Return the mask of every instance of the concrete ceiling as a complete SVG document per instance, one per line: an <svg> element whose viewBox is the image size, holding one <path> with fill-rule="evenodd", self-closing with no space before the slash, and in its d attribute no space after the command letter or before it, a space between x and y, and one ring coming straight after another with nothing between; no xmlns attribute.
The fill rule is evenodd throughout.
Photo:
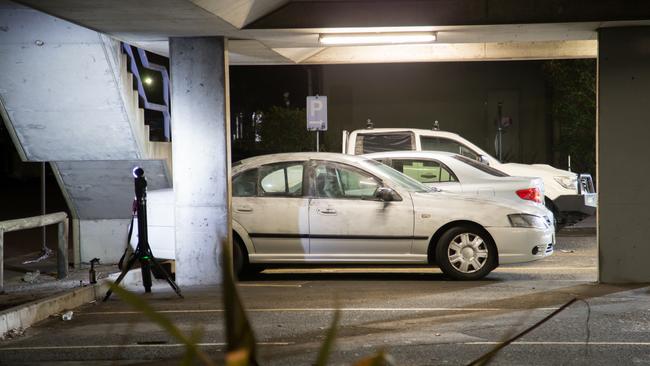
<svg viewBox="0 0 650 366"><path fill-rule="evenodd" d="M572 0L556 1L547 9L543 0L460 0L402 1L370 0L342 1L234 0L227 1L208 0L19 0L20 3L104 33L124 41L163 55L168 55L168 37L220 35L228 37L231 64L318 64L341 63L520 59L567 58L596 58L597 46L597 28L627 25L650 25L650 7L636 2L630 8L612 0ZM404 31L438 31L438 42L427 45L322 47L318 42L319 33Z"/></svg>

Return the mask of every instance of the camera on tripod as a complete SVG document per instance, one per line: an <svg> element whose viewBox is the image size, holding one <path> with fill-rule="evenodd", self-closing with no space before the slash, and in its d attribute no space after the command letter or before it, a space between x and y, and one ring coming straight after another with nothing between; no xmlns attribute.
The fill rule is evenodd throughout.
<svg viewBox="0 0 650 366"><path fill-rule="evenodd" d="M134 177L135 197L134 212L137 216L138 240L138 244L126 263L122 268L122 272L114 284L119 285L136 261L139 261L142 273L143 285L146 293L150 293L152 285L152 266L160 273L176 293L179 297L183 297L179 288L169 274L155 258L148 241L147 207L146 202L147 182L144 174L144 170L140 167L135 167L132 172ZM107 300L113 292L109 289L104 297L103 301Z"/></svg>

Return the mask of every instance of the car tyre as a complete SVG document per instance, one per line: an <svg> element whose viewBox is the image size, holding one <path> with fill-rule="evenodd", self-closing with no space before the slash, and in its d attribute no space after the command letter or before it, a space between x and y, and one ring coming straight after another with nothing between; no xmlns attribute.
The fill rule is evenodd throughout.
<svg viewBox="0 0 650 366"><path fill-rule="evenodd" d="M245 247L245 244L237 237L233 237L233 271L237 279L242 280L250 279L263 270L265 269L260 266L250 264L248 258L248 253Z"/></svg>
<svg viewBox="0 0 650 366"><path fill-rule="evenodd" d="M497 264L497 250L492 240L486 232L475 227L467 225L462 225L448 229L440 238L436 247L436 261L444 274L456 280L477 280L483 278L495 268Z"/></svg>

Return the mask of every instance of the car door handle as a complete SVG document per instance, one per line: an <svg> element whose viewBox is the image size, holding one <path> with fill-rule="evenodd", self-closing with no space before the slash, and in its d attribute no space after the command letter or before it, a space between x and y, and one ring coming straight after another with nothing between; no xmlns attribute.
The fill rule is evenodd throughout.
<svg viewBox="0 0 650 366"><path fill-rule="evenodd" d="M323 209L319 208L318 207L317 212L324 215L336 215L337 211L335 209L331 208L325 208Z"/></svg>
<svg viewBox="0 0 650 366"><path fill-rule="evenodd" d="M248 206L241 206L234 209L238 212L241 212L246 213L251 212L253 211L252 207Z"/></svg>
<svg viewBox="0 0 650 366"><path fill-rule="evenodd" d="M421 174L421 177L424 178L428 178L428 179L432 178L436 178L437 176L433 174Z"/></svg>

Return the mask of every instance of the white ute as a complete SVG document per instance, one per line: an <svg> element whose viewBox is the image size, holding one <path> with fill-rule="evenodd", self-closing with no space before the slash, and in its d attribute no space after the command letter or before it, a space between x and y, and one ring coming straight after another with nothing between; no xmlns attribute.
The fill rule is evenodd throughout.
<svg viewBox="0 0 650 366"><path fill-rule="evenodd" d="M513 176L538 177L542 179L544 183L546 205L553 212L560 222L565 221L570 214L590 215L594 214L597 203L597 197L591 176L587 174L578 174L565 170L561 170L545 164L531 164L503 163L469 141L457 134L443 131L406 128L370 128L349 132L343 130L342 152L351 155L358 155L388 151L402 151L406 150L421 151L442 151L455 153L479 161Z"/></svg>

